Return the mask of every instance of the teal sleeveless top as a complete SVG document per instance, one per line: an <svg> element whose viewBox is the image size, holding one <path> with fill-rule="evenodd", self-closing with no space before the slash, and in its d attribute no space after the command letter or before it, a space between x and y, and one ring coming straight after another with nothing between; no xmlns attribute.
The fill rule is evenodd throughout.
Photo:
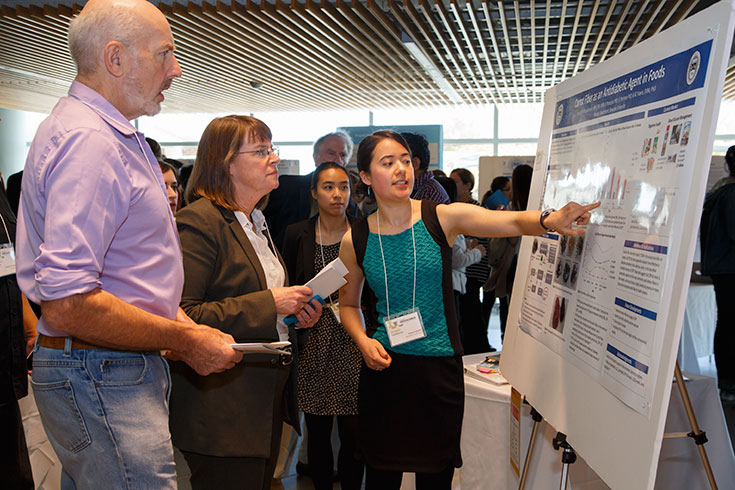
<svg viewBox="0 0 735 490"><path fill-rule="evenodd" d="M440 247L432 237L424 223L423 211L422 218L413 225L415 237L417 270L415 306L419 309L427 336L392 348L382 319L387 316L413 309L414 259L411 228L395 235L381 235L387 272L388 294L391 312L387 311L385 276L378 234L369 232L362 266L366 279L376 298L377 327L373 336L377 340L387 349L398 353L422 356L451 356L455 355L450 338L446 317L443 287L444 264Z"/></svg>

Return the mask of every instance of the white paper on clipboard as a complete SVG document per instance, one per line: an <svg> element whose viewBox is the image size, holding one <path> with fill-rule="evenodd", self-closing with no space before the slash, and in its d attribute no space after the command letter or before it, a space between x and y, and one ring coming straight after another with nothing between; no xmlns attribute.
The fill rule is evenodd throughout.
<svg viewBox="0 0 735 490"><path fill-rule="evenodd" d="M324 300L347 282L343 277L349 272L339 257L328 264L315 276L304 285L311 288L314 295L318 295Z"/></svg>
<svg viewBox="0 0 735 490"><path fill-rule="evenodd" d="M278 355L286 353L283 349L292 345L290 341L279 341L277 342L263 343L242 343L230 344L233 349L240 351L246 354L276 354Z"/></svg>

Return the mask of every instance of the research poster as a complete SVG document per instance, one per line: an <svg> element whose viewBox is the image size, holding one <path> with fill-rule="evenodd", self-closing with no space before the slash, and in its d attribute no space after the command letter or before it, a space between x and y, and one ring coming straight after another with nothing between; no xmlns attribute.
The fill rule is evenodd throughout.
<svg viewBox="0 0 735 490"><path fill-rule="evenodd" d="M710 38L591 87L569 87L557 93L552 134L540 209L560 208L568 201L603 203L581 238L548 233L533 240L519 324L520 328L589 375L631 408L642 414L649 414L671 296L672 260L682 241L684 208L690 201L690 183L697 164L695 152L704 114L703 106L714 39Z"/></svg>
<svg viewBox="0 0 735 490"><path fill-rule="evenodd" d="M559 208L571 200L586 203L600 201L582 238L566 238L551 232L538 237L523 237L500 364L501 372L554 429L565 434L570 444L611 489L653 489L662 441L702 202L705 194L715 129L735 25L735 1L722 1L547 91L528 208L535 209Z"/></svg>

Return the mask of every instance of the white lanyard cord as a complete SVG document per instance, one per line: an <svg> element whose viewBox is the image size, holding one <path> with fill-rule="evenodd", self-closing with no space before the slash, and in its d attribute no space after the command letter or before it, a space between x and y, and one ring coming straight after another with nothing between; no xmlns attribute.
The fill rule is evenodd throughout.
<svg viewBox="0 0 735 490"><path fill-rule="evenodd" d="M7 237L8 241L8 243L12 245L12 241L10 236L4 219L0 213L0 220L2 220L3 228Z"/></svg>
<svg viewBox="0 0 735 490"><path fill-rule="evenodd" d="M325 258L323 250L324 246L323 243L321 227L320 220L320 216L318 216L317 221L319 236L319 241L322 264L322 268L326 267ZM331 298L331 294L327 299L331 308L333 304ZM348 228L349 231L349 222L347 222ZM347 221L347 217L345 215L345 221Z"/></svg>
<svg viewBox="0 0 735 490"><path fill-rule="evenodd" d="M272 241L268 227L266 222L264 220L263 225L261 232L265 237L267 241L268 247L272 255L278 260L278 257L275 252L276 248ZM253 225L253 230L255 230L254 222L250 221Z"/></svg>
<svg viewBox="0 0 735 490"><path fill-rule="evenodd" d="M384 274L386 297L387 316L390 316L390 310L388 288L387 269L384 254L381 235L380 224L380 211L379 207L376 214L378 233L378 237L383 265L384 270ZM417 261L416 254L415 237L413 223L413 205L411 202L411 211L409 219L409 226L411 230L412 237L414 264L413 291L412 306L415 310L416 276L417 278Z"/></svg>

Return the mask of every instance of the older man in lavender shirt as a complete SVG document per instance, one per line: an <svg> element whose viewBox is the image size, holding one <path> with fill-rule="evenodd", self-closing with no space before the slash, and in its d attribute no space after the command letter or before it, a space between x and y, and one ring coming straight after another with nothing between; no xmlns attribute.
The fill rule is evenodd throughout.
<svg viewBox="0 0 735 490"><path fill-rule="evenodd" d="M169 350L203 375L228 369L242 358L231 346L232 337L208 326L193 323L178 306L183 282L181 252L160 169L143 136L129 123L132 118L159 113L164 91L182 73L173 53L175 44L163 13L144 0L90 0L69 29L69 45L79 73L70 89L39 128L31 147L24 174L17 240L17 278L23 292L42 307L32 378L34 393L45 429L62 463L62 488L176 488L176 475L168 423L169 373L159 350Z"/></svg>

